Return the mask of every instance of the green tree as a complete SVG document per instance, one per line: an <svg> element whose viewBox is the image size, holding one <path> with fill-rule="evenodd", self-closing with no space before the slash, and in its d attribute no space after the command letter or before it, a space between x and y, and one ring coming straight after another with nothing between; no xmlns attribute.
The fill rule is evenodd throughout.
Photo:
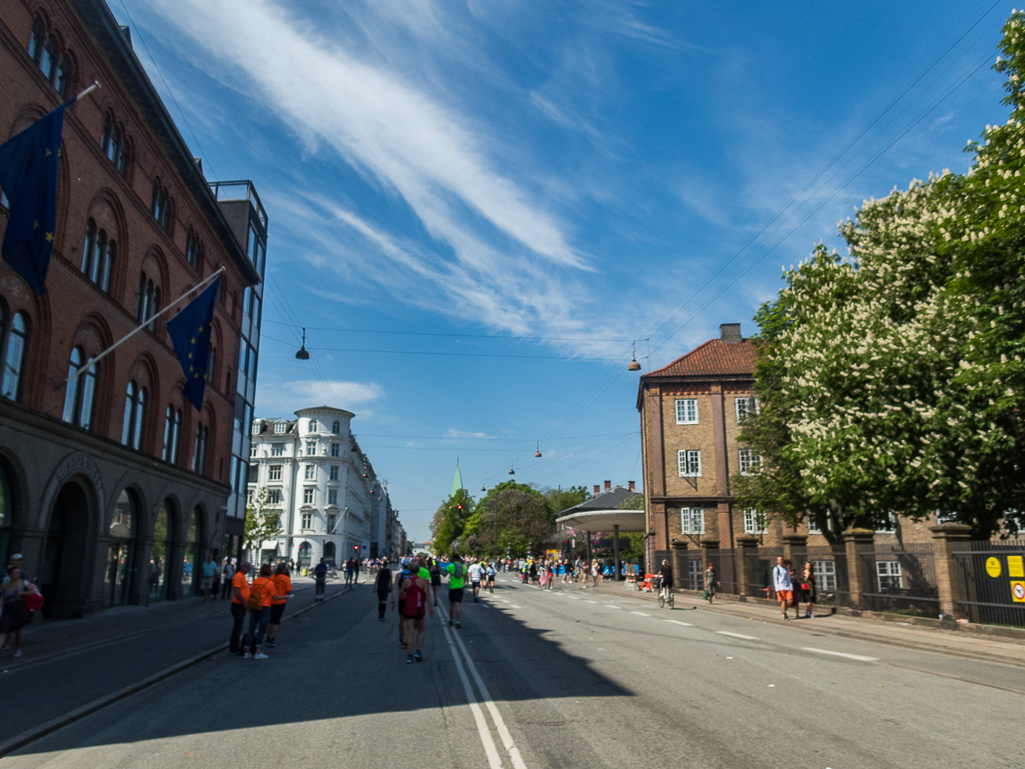
<svg viewBox="0 0 1025 769"><path fill-rule="evenodd" d="M253 500L246 508L243 539L245 549L253 551L257 548L266 540L274 538L283 532L280 521L280 513L275 509L269 507L269 493L267 488L263 487L257 491Z"/></svg>
<svg viewBox="0 0 1025 769"><path fill-rule="evenodd" d="M555 511L549 497L531 486L508 481L491 488L476 506L475 512L466 527L468 552L483 555L504 555L507 551L517 555L525 555L529 550L538 553L550 546L550 539L555 530Z"/></svg>
<svg viewBox="0 0 1025 769"><path fill-rule="evenodd" d="M463 535L467 520L473 515L474 501L465 490L460 489L441 505L432 520L431 531L434 537L433 542L434 552L439 556L445 556L453 554L455 545Z"/></svg>
<svg viewBox="0 0 1025 769"><path fill-rule="evenodd" d="M984 132L982 142L968 145L975 157L968 175L941 174L866 204L839 229L848 247L844 257L818 245L810 260L785 273L787 284L776 300L761 309L757 391L762 410L743 427L741 438L763 455L762 471L736 479L740 504L757 506L792 523L811 516L831 539L851 525L873 526L891 511L917 518L939 511L971 525L975 537L988 538L1002 523L1013 529L1025 504L1025 476L1019 464L1025 442L1025 281L1025 182L1021 175L1025 142L1025 18L1019 11L1006 22L997 70L1005 74L1011 120Z"/></svg>

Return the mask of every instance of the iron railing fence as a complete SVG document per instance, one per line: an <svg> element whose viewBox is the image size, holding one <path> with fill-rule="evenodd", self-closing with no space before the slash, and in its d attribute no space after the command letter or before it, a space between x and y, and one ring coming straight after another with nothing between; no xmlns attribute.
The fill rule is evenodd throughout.
<svg viewBox="0 0 1025 769"><path fill-rule="evenodd" d="M959 607L971 622L1021 627L1025 626L1025 540L1010 540L995 542L986 540L958 543L952 551L954 561L952 578L959 582L959 594L965 597L957 602Z"/></svg>
<svg viewBox="0 0 1025 769"><path fill-rule="evenodd" d="M852 607L847 556L844 547L832 548L827 546L817 547L813 546L801 551L794 551L794 568L797 586L800 587L805 564L810 562L815 576L816 594L816 603L828 606Z"/></svg>
<svg viewBox="0 0 1025 769"><path fill-rule="evenodd" d="M939 617L939 594L936 578L933 546L929 543L914 544L909 543L860 554L866 571L869 590L862 593L864 606L866 610L894 612L911 615Z"/></svg>

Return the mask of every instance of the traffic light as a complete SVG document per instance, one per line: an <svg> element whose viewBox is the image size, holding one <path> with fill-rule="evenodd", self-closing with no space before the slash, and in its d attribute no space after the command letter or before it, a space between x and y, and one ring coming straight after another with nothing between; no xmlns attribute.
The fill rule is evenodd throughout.
<svg viewBox="0 0 1025 769"><path fill-rule="evenodd" d="M360 546L359 545L355 545L354 548L355 552L359 553L358 552L360 548Z"/></svg>

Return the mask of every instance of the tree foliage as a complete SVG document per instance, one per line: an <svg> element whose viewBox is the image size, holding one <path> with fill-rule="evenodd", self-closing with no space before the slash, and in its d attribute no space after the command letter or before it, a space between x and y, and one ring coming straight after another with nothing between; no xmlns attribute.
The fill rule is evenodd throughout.
<svg viewBox="0 0 1025 769"><path fill-rule="evenodd" d="M967 175L942 174L869 202L839 228L848 248L844 257L819 245L808 261L784 273L787 285L756 317L761 330L756 390L762 410L745 424L740 437L763 455L762 472L736 479L741 504L757 505L792 524L810 515L827 534L855 525L873 525L891 510L917 519L938 511L972 525L974 537L987 538L1005 521L1012 529L1025 505L1025 473L1020 465L1025 439L1025 185L1021 174L1025 161L1025 16L1018 11L1007 21L996 70L1005 74L1011 117L1004 125L987 127L981 142L968 145L975 158Z"/></svg>
<svg viewBox="0 0 1025 769"><path fill-rule="evenodd" d="M435 514L430 527L433 535L433 551L439 556L445 556L453 554L457 550L454 546L463 534L468 519L472 517L474 508L474 501L465 490L460 489L440 506Z"/></svg>
<svg viewBox="0 0 1025 769"><path fill-rule="evenodd" d="M276 508L269 508L269 491L265 486L257 491L252 502L247 505L244 526L243 540L245 549L252 551L257 548L265 541L284 533L280 520L280 514Z"/></svg>
<svg viewBox="0 0 1025 769"><path fill-rule="evenodd" d="M549 496L528 485L508 481L491 488L477 505L474 514L467 522L464 546L468 553L480 555L503 555L507 552L522 556L531 551L537 554L550 546L549 540L554 532L556 512Z"/></svg>

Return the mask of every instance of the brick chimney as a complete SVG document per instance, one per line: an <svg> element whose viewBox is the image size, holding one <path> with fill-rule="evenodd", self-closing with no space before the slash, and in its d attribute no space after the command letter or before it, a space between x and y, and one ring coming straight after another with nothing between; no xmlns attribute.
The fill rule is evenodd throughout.
<svg viewBox="0 0 1025 769"><path fill-rule="evenodd" d="M627 487L629 491L635 491L635 481L631 480L628 483Z"/></svg>
<svg viewBox="0 0 1025 769"><path fill-rule="evenodd" d="M725 323L720 325L721 339L724 343L730 344L739 343L743 341L741 333L741 323Z"/></svg>
<svg viewBox="0 0 1025 769"><path fill-rule="evenodd" d="M611 491L612 487L611 482L611 480L605 480L604 483L604 490L607 491Z"/></svg>
<svg viewBox="0 0 1025 769"><path fill-rule="evenodd" d="M593 487L593 495L591 496L595 496L599 495L600 491L600 485L596 484Z"/></svg>

